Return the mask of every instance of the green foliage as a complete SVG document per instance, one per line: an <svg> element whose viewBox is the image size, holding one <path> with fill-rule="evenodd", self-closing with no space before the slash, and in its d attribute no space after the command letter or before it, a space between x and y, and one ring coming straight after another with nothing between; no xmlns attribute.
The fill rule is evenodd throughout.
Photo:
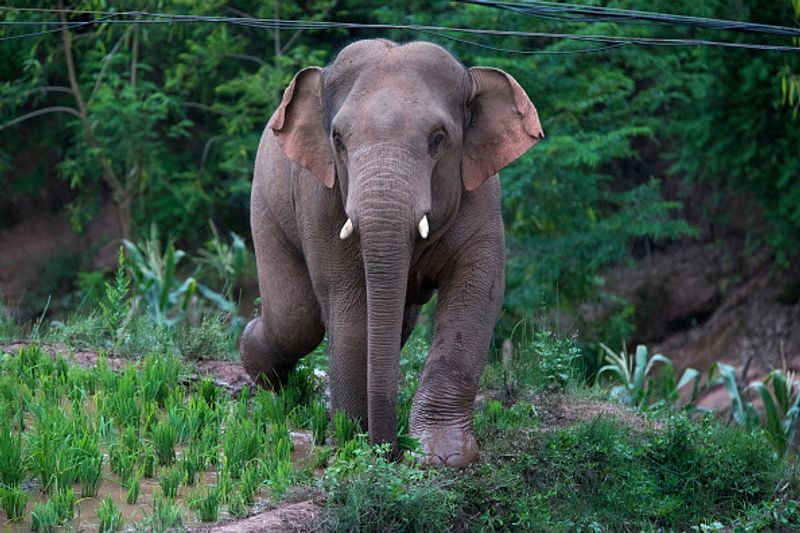
<svg viewBox="0 0 800 533"><path fill-rule="evenodd" d="M748 51L701 48L695 52L692 62L686 65L689 76L684 91L684 104L678 107L672 130L678 133L673 171L684 173L695 182L704 182L721 189L732 188L755 200L761 209L745 218L752 240L766 239L784 264L799 249L800 227L800 184L796 178L800 164L800 155L795 148L800 142L800 130L791 105L781 105L789 98L785 86L792 83L792 73L800 72L800 58L795 54L753 54ZM797 26L796 7L790 2L762 2L758 0L747 0L739 3L710 2L702 7L706 15L739 20L754 20L766 24ZM742 214L716 206L711 206L721 223L736 223ZM768 232L760 231L762 219L767 222ZM745 38L741 34L733 39Z"/></svg>
<svg viewBox="0 0 800 533"><path fill-rule="evenodd" d="M481 441L500 432L522 427L538 427L538 421L533 404L522 401L516 403L508 408L504 407L502 403L496 400L489 400L475 415L474 425L476 437Z"/></svg>
<svg viewBox="0 0 800 533"><path fill-rule="evenodd" d="M643 345L637 346L635 356L629 356L624 350L618 354L601 342L600 347L605 353L607 364L600 369L597 374L598 382L605 372L612 374L621 384L613 389L611 393L626 403L640 405L646 400L648 392L648 378L657 362L672 367L672 360L660 354L655 354L648 358L648 349Z"/></svg>
<svg viewBox="0 0 800 533"><path fill-rule="evenodd" d="M105 298L99 302L105 332L111 334L113 338L118 338L120 334L120 330L127 319L131 307L129 297L129 281L125 273L125 259L123 249L121 246L118 255L118 265L113 284L109 283L105 283Z"/></svg>
<svg viewBox="0 0 800 533"><path fill-rule="evenodd" d="M800 424L800 381L794 381L795 374L791 373L785 376L781 370L775 369L769 373L763 382L755 382L749 386L758 392L763 403L765 415L763 422L764 429L777 454L781 456L785 455L788 451L797 449L798 444L795 439L797 429ZM768 388L771 383L772 389Z"/></svg>
<svg viewBox="0 0 800 533"><path fill-rule="evenodd" d="M667 529L684 530L702 520L733 518L746 506L770 497L781 473L781 466L759 436L720 426L708 420L698 425L680 415L669 420L662 430L634 431L611 420L599 420L549 432L520 433L504 432L494 438L492 458L461 475L449 475L450 489L456 494L454 523L470 523L475 530L493 531L509 529L558 531L593 530L642 530Z"/></svg>
<svg viewBox="0 0 800 533"><path fill-rule="evenodd" d="M389 450L387 446L373 448L363 445L346 457L340 457L327 469L323 483L327 493L326 507L322 522L325 529L333 532L342 531L448 531L447 523L453 506L452 495L435 484L436 474L435 470L423 470L404 464L393 464L387 458Z"/></svg>
<svg viewBox="0 0 800 533"><path fill-rule="evenodd" d="M748 388L757 391L761 400L764 413L762 418L759 408L745 399L745 391L741 390L733 367L717 361L710 369L709 375L718 377L709 380L712 385L722 383L731 401L731 418L739 425L751 431L762 427L777 456L783 456L790 452L796 452L798 444L795 437L800 420L800 382L795 380L793 373L785 373L778 369L772 370L762 382L751 383Z"/></svg>

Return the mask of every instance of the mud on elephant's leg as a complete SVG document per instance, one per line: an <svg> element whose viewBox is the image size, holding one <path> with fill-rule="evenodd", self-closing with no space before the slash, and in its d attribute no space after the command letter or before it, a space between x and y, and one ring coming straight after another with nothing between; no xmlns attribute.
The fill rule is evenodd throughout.
<svg viewBox="0 0 800 533"><path fill-rule="evenodd" d="M427 463L463 467L478 459L479 449L473 433L474 402L494 326L498 316L503 297L503 274L501 269L478 269L478 277L475 270L467 268L441 288L436 312L432 345L414 400L410 416L410 433L420 439Z"/></svg>

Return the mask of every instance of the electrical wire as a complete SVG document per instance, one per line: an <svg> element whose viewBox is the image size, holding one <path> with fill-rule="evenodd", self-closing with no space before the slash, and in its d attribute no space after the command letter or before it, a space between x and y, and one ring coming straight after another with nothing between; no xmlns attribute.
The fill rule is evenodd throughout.
<svg viewBox="0 0 800 533"><path fill-rule="evenodd" d="M29 12L62 12L72 14L84 14L103 15L98 20L62 23L59 28L24 34L0 37L0 41L13 40L62 31L66 28L80 27L92 24L163 24L186 23L224 23L266 29L323 30L349 29L362 30L403 30L415 32L437 32L441 34L459 33L463 34L572 40L592 42L610 46L601 46L589 51L600 51L625 45L656 46L709 46L748 49L767 51L800 52L800 47L752 43L740 43L702 39L681 39L545 32L537 32L432 26L320 21L304 21L280 19L265 19L238 17L184 15L135 11L114 12L110 11L80 11L39 8L23 8ZM569 51L550 51L546 50L528 51L505 49L498 49L518 53L544 54L557 52L582 54L583 50ZM497 48L463 39L466 43L493 49ZM0 7L0 11L20 8Z"/></svg>
<svg viewBox="0 0 800 533"><path fill-rule="evenodd" d="M537 0L524 0L520 2L501 2L489 0L452 0L460 3L471 4L508 10L518 13L533 16L541 15L550 17L559 16L559 20L573 20L581 22L599 21L644 22L694 27L713 30L736 31L773 35L800 36L800 28L692 16L604 7L583 5ZM573 19L576 14L581 17Z"/></svg>

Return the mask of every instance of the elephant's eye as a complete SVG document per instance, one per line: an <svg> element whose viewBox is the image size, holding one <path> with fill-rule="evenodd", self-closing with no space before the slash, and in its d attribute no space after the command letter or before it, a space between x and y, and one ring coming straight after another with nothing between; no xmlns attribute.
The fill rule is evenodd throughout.
<svg viewBox="0 0 800 533"><path fill-rule="evenodd" d="M339 151L343 156L346 152L346 148L342 139L341 135L337 133L335 133L333 137L334 144L335 146L337 151Z"/></svg>
<svg viewBox="0 0 800 533"><path fill-rule="evenodd" d="M433 132L429 138L429 150L432 157L438 157L441 153L446 143L447 137L446 133L442 130L438 130Z"/></svg>

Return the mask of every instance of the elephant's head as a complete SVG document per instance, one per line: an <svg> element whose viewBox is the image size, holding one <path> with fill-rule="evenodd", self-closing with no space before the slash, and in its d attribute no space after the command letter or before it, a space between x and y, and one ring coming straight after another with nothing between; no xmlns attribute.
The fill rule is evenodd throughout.
<svg viewBox="0 0 800 533"><path fill-rule="evenodd" d="M527 150L544 136L534 107L520 85L504 71L482 67L466 69L442 47L422 42L400 45L384 40L359 41L343 49L328 68L306 68L297 74L285 92L282 103L269 123L285 153L330 188L339 187L344 207L341 226L330 229L331 238L360 240L367 286L368 340L368 428L372 442L395 442L397 384L402 321L409 268L414 249L435 240L454 222L463 193L480 194L480 185Z"/></svg>

